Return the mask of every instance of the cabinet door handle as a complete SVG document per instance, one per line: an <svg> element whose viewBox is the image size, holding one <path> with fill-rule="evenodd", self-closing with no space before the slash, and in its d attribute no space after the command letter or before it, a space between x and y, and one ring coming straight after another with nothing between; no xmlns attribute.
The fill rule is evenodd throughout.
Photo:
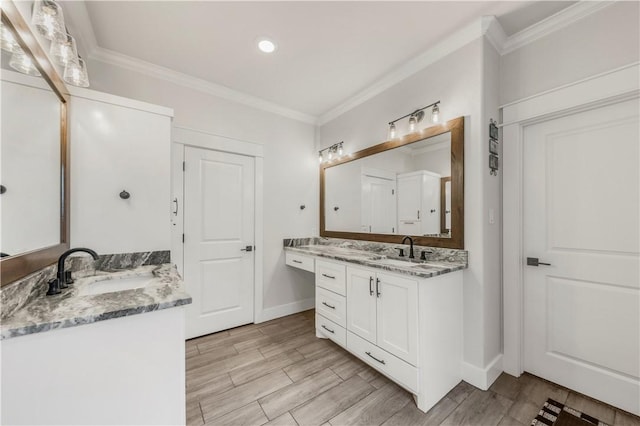
<svg viewBox="0 0 640 426"><path fill-rule="evenodd" d="M384 365L387 363L383 360L379 359L375 357L369 352L365 352L367 355L376 361Z"/></svg>
<svg viewBox="0 0 640 426"><path fill-rule="evenodd" d="M419 221L420 217L420 210L418 210L417 213L417 218Z"/></svg>
<svg viewBox="0 0 640 426"><path fill-rule="evenodd" d="M293 259L295 260L291 260L295 263L301 264L304 262L297 260Z"/></svg>
<svg viewBox="0 0 640 426"><path fill-rule="evenodd" d="M335 276L328 275L323 273L322 276L323 276L330 279L335 279Z"/></svg>
<svg viewBox="0 0 640 426"><path fill-rule="evenodd" d="M380 279L378 278L376 278L376 296L379 298L381 296L381 292L379 290Z"/></svg>
<svg viewBox="0 0 640 426"><path fill-rule="evenodd" d="M333 334L335 334L334 330L332 330L328 328L324 325L320 326L327 331Z"/></svg>
<svg viewBox="0 0 640 426"><path fill-rule="evenodd" d="M373 291L372 284L373 286L373 278L371 275L369 282L369 288L370 296L373 296L374 292Z"/></svg>
<svg viewBox="0 0 640 426"><path fill-rule="evenodd" d="M332 306L323 301L322 304L330 308L331 309L335 309L335 306Z"/></svg>

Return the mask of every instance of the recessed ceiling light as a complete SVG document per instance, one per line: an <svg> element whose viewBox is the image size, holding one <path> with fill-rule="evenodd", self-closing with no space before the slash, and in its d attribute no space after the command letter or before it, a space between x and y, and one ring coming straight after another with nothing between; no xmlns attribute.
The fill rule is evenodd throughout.
<svg viewBox="0 0 640 426"><path fill-rule="evenodd" d="M264 38L258 41L258 47L262 52L267 53L271 53L275 51L276 49L276 44L272 41L268 39Z"/></svg>

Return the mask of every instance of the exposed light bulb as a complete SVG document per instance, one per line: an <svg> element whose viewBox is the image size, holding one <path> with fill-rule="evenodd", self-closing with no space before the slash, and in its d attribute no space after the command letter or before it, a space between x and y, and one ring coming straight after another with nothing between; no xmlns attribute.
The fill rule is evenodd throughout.
<svg viewBox="0 0 640 426"><path fill-rule="evenodd" d="M338 155L341 157L343 154L343 146L341 142L338 148Z"/></svg>
<svg viewBox="0 0 640 426"><path fill-rule="evenodd" d="M318 159L320 164L321 163L323 162L323 155L321 150L319 153Z"/></svg>
<svg viewBox="0 0 640 426"><path fill-rule="evenodd" d="M409 119L409 132L414 132L416 128L417 120L415 115L413 114L412 114Z"/></svg>
<svg viewBox="0 0 640 426"><path fill-rule="evenodd" d="M439 120L439 113L440 113L438 104L435 104L432 109L432 122L437 123Z"/></svg>
<svg viewBox="0 0 640 426"><path fill-rule="evenodd" d="M333 150L331 149L329 149L328 154L328 160L332 160L333 158Z"/></svg>
<svg viewBox="0 0 640 426"><path fill-rule="evenodd" d="M389 126L389 139L393 139L395 138L397 133L395 123L391 122Z"/></svg>

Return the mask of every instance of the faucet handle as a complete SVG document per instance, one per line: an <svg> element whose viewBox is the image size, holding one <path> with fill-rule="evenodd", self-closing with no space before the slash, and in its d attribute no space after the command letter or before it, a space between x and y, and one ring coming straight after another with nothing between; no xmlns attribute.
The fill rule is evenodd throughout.
<svg viewBox="0 0 640 426"><path fill-rule="evenodd" d="M65 284L72 284L76 281L72 278L72 271L65 271Z"/></svg>
<svg viewBox="0 0 640 426"><path fill-rule="evenodd" d="M51 295L55 295L61 293L59 282L57 278L52 279L48 281L49 288L46 294L46 295L50 296Z"/></svg>
<svg viewBox="0 0 640 426"><path fill-rule="evenodd" d="M399 257L403 257L405 256L404 252L404 248L397 248L395 249L399 250Z"/></svg>

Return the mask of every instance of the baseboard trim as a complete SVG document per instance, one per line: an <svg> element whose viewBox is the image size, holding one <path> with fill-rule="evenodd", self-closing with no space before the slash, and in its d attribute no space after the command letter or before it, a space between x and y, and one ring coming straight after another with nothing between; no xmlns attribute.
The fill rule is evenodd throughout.
<svg viewBox="0 0 640 426"><path fill-rule="evenodd" d="M315 307L315 298L309 298L285 304L263 309L255 320L255 323L260 323L285 316L311 309Z"/></svg>
<svg viewBox="0 0 640 426"><path fill-rule="evenodd" d="M474 386L483 390L487 390L503 371L502 364L502 360L503 354L497 355L486 368L481 368L465 362L462 363L462 377L464 381Z"/></svg>

